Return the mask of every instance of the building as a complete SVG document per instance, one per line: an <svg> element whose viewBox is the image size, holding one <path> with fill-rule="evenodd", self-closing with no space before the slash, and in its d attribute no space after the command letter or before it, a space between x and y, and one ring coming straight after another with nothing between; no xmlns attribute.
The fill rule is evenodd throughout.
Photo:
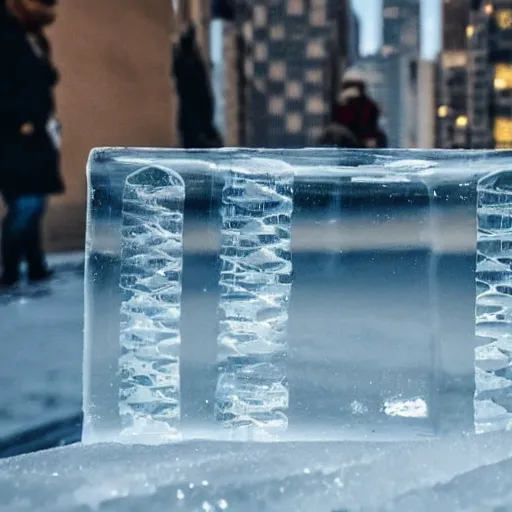
<svg viewBox="0 0 512 512"><path fill-rule="evenodd" d="M330 118L334 101L337 97L342 70L347 66L351 42L350 37L351 13L349 0L255 0L235 15L234 21L225 24L224 36L226 113L225 117L226 139L229 145L240 145L266 147L298 147L316 144Z"/></svg>
<svg viewBox="0 0 512 512"><path fill-rule="evenodd" d="M376 101L381 110L380 126L386 134L388 139L388 146L392 148L409 148L417 146L418 111L417 95L418 91L417 59L406 53L402 54L397 53L389 55L378 54L362 58L355 67L360 70L367 85L368 94Z"/></svg>
<svg viewBox="0 0 512 512"><path fill-rule="evenodd" d="M417 148L430 149L436 147L436 120L436 100L437 66L435 62L420 60L418 71L418 97L422 100L418 101L417 138Z"/></svg>
<svg viewBox="0 0 512 512"><path fill-rule="evenodd" d="M81 249L84 243L86 188L85 170L88 154L94 146L171 146L177 143L173 120L175 108L170 77L169 52L169 36L172 14L168 0L87 0L87 2L62 2L59 6L59 18L49 33L53 46L54 59L61 73L61 81L57 89L58 114L63 126L62 169L66 184L66 194L52 199L46 222L46 247L51 251Z"/></svg>
<svg viewBox="0 0 512 512"><path fill-rule="evenodd" d="M470 4L471 0L443 0L442 7L442 49L445 51L458 51L467 49L467 40L466 29L469 23Z"/></svg>
<svg viewBox="0 0 512 512"><path fill-rule="evenodd" d="M469 60L467 38L467 29L469 22L470 0L443 0L442 9L442 47L438 64L436 146L447 149L460 148L466 148L470 146L468 114L468 70Z"/></svg>
<svg viewBox="0 0 512 512"><path fill-rule="evenodd" d="M512 148L512 0L494 0L493 2L481 0L472 0L470 19L467 32L469 61L468 68L468 113L471 148Z"/></svg>
<svg viewBox="0 0 512 512"><path fill-rule="evenodd" d="M405 52L418 55L420 50L420 4L419 0L383 0L382 8L383 18L383 26L382 53L386 56Z"/></svg>

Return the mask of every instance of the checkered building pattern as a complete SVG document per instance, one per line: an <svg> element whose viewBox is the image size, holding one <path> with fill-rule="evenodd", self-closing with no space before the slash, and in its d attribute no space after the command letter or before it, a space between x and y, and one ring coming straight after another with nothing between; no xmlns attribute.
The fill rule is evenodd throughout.
<svg viewBox="0 0 512 512"><path fill-rule="evenodd" d="M330 105L333 64L333 59L341 58L336 48L337 34L337 14L340 0L253 0L247 16L236 25L243 36L243 67L242 94L238 94L239 108L246 110L241 122L246 123L243 144L252 147L297 147L315 144L321 135L330 115ZM226 103L231 103L234 99L232 91Z"/></svg>

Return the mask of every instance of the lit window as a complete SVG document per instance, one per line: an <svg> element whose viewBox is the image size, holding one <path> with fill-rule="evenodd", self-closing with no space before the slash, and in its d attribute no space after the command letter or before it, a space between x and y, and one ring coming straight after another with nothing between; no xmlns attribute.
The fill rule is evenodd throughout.
<svg viewBox="0 0 512 512"><path fill-rule="evenodd" d="M383 9L383 17L386 19L398 19L400 15L400 12L399 7L393 6L391 7L387 7Z"/></svg>
<svg viewBox="0 0 512 512"><path fill-rule="evenodd" d="M496 18L497 24L500 29L504 30L512 28L512 9L503 9L505 10L500 10L496 12Z"/></svg>
<svg viewBox="0 0 512 512"><path fill-rule="evenodd" d="M310 84L319 84L323 83L323 72L320 70L310 70L306 72L306 82Z"/></svg>
<svg viewBox="0 0 512 512"><path fill-rule="evenodd" d="M468 123L468 119L467 116L462 115L458 117L457 118L455 122L456 126L460 128L464 128L467 127Z"/></svg>
<svg viewBox="0 0 512 512"><path fill-rule="evenodd" d="M266 26L268 22L267 9L265 6L261 5L256 5L254 9L254 25L257 27L264 27Z"/></svg>
<svg viewBox="0 0 512 512"><path fill-rule="evenodd" d="M438 117L442 118L446 118L448 115L448 107L445 105L443 105L438 108Z"/></svg>
<svg viewBox="0 0 512 512"><path fill-rule="evenodd" d="M286 131L289 133L299 133L302 129L303 124L302 120L302 116L299 114L289 114L286 118Z"/></svg>
<svg viewBox="0 0 512 512"><path fill-rule="evenodd" d="M512 65L506 64L498 64L495 66L494 79L494 88L498 90L512 89Z"/></svg>
<svg viewBox="0 0 512 512"><path fill-rule="evenodd" d="M268 107L271 114L276 115L281 115L284 113L285 107L285 103L283 98L279 96L274 96L270 98L269 103L269 107Z"/></svg>
<svg viewBox="0 0 512 512"><path fill-rule="evenodd" d="M325 55L325 50L323 45L322 42L318 41L312 41L308 43L306 53L307 58L323 58Z"/></svg>
<svg viewBox="0 0 512 512"><path fill-rule="evenodd" d="M283 40L285 36L284 26L282 24L271 26L270 35L271 40L275 40L275 41L279 40Z"/></svg>
<svg viewBox="0 0 512 512"><path fill-rule="evenodd" d="M304 12L304 4L303 0L288 0L287 13L290 15L302 15Z"/></svg>
<svg viewBox="0 0 512 512"><path fill-rule="evenodd" d="M315 114L324 114L325 110L325 106L324 102L321 98L317 97L313 97L313 98L308 99L306 107L308 113Z"/></svg>
<svg viewBox="0 0 512 512"><path fill-rule="evenodd" d="M291 99L299 99L302 95L302 87L301 83L294 81L290 82L286 85L286 96Z"/></svg>
<svg viewBox="0 0 512 512"><path fill-rule="evenodd" d="M505 144L512 143L512 119L508 118L496 118L494 122L494 139L497 144Z"/></svg>
<svg viewBox="0 0 512 512"><path fill-rule="evenodd" d="M475 32L475 27L472 25L468 25L466 28L466 34L467 38L472 38Z"/></svg>
<svg viewBox="0 0 512 512"><path fill-rule="evenodd" d="M267 60L268 56L267 45L264 43L259 43L255 45L255 60L260 62L265 61Z"/></svg>
<svg viewBox="0 0 512 512"><path fill-rule="evenodd" d="M492 15L494 11L494 7L493 7L492 3L486 3L484 6L484 10L485 14L490 15Z"/></svg>
<svg viewBox="0 0 512 512"><path fill-rule="evenodd" d="M326 14L325 5L320 5L318 6L314 6L310 13L310 24L313 26L324 26L326 23Z"/></svg>
<svg viewBox="0 0 512 512"><path fill-rule="evenodd" d="M271 62L269 74L271 79L275 81L283 81L285 78L286 68L285 63L281 61Z"/></svg>

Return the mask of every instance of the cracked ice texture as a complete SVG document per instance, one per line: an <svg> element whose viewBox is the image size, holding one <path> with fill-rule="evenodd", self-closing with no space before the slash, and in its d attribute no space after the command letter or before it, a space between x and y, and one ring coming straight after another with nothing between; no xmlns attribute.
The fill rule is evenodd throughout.
<svg viewBox="0 0 512 512"><path fill-rule="evenodd" d="M476 305L476 332L478 345L475 351L476 388L475 395L475 427L478 433L512 427L512 170L496 173L479 181L478 186L478 231L476 285L477 290Z"/></svg>
<svg viewBox="0 0 512 512"><path fill-rule="evenodd" d="M286 412L289 400L286 375L288 306L292 284L291 239L291 220L293 208L293 169L285 163L269 159L253 159L232 168L228 172L222 196L221 262L218 349L218 379L216 393L216 419L229 430L233 439L272 439L285 431L288 423Z"/></svg>
<svg viewBox="0 0 512 512"><path fill-rule="evenodd" d="M120 335L121 351L119 366L121 380L119 407L123 429L121 436L129 440L136 436L138 442L160 442L179 436L180 407L180 382L179 369L181 284L183 253L183 215L185 188L182 178L176 173L168 169L156 167L147 167L127 176L123 197L121 271L120 285L123 292Z"/></svg>

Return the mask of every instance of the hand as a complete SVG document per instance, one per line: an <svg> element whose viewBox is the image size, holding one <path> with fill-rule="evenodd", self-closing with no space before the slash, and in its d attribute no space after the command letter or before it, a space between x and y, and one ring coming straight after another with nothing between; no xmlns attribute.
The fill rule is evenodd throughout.
<svg viewBox="0 0 512 512"><path fill-rule="evenodd" d="M34 132L34 125L30 122L26 122L22 124L20 128L20 133L24 136L29 136L33 134Z"/></svg>

